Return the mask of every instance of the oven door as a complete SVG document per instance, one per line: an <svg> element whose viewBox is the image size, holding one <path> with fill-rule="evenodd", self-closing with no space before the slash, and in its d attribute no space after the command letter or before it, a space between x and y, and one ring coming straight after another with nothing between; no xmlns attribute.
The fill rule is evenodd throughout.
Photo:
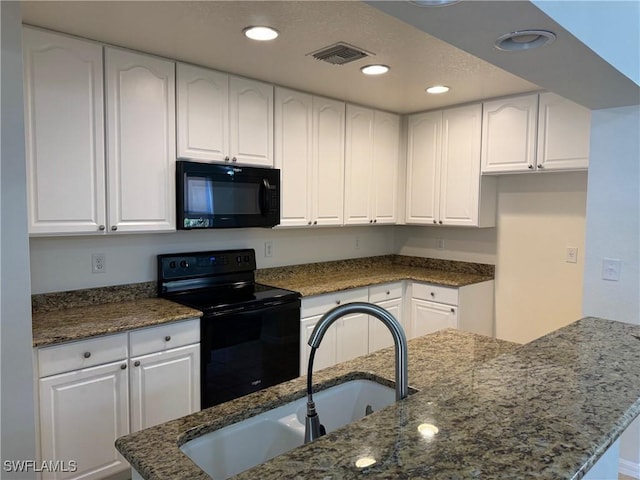
<svg viewBox="0 0 640 480"><path fill-rule="evenodd" d="M201 407L205 408L237 398L297 377L299 373L300 311L300 299L291 301L275 302L253 310L233 310L219 315L203 317L201 323Z"/></svg>

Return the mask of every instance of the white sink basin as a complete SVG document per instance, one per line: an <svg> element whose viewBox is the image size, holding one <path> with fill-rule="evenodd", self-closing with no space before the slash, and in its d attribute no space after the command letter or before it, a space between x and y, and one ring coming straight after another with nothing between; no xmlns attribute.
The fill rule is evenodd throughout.
<svg viewBox="0 0 640 480"><path fill-rule="evenodd" d="M304 444L304 429L306 413L306 397L248 419L207 434L181 445L181 450L203 470L214 479L225 479ZM395 402L395 390L369 380L352 380L313 394L317 412L328 433L365 416L368 405L374 412Z"/></svg>

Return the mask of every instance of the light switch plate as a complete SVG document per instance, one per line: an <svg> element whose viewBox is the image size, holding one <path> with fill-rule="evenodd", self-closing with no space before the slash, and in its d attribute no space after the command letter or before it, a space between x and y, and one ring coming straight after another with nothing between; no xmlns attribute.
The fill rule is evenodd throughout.
<svg viewBox="0 0 640 480"><path fill-rule="evenodd" d="M602 266L602 279L612 281L619 281L620 277L621 263L619 259L604 258Z"/></svg>

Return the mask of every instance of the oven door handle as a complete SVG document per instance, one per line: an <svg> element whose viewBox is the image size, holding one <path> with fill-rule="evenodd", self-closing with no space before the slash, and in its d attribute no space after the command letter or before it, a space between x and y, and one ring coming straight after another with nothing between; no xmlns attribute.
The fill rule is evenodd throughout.
<svg viewBox="0 0 640 480"><path fill-rule="evenodd" d="M263 178L260 187L260 211L261 215L266 216L271 209L271 193L272 187L267 178Z"/></svg>

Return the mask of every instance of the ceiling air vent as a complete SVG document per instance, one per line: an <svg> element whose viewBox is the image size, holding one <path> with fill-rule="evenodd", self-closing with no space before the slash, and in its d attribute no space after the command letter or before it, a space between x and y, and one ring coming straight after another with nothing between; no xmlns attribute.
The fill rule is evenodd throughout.
<svg viewBox="0 0 640 480"><path fill-rule="evenodd" d="M336 65L342 65L371 55L372 54L359 48L341 42L328 47L323 48L317 51L310 53L314 58Z"/></svg>

